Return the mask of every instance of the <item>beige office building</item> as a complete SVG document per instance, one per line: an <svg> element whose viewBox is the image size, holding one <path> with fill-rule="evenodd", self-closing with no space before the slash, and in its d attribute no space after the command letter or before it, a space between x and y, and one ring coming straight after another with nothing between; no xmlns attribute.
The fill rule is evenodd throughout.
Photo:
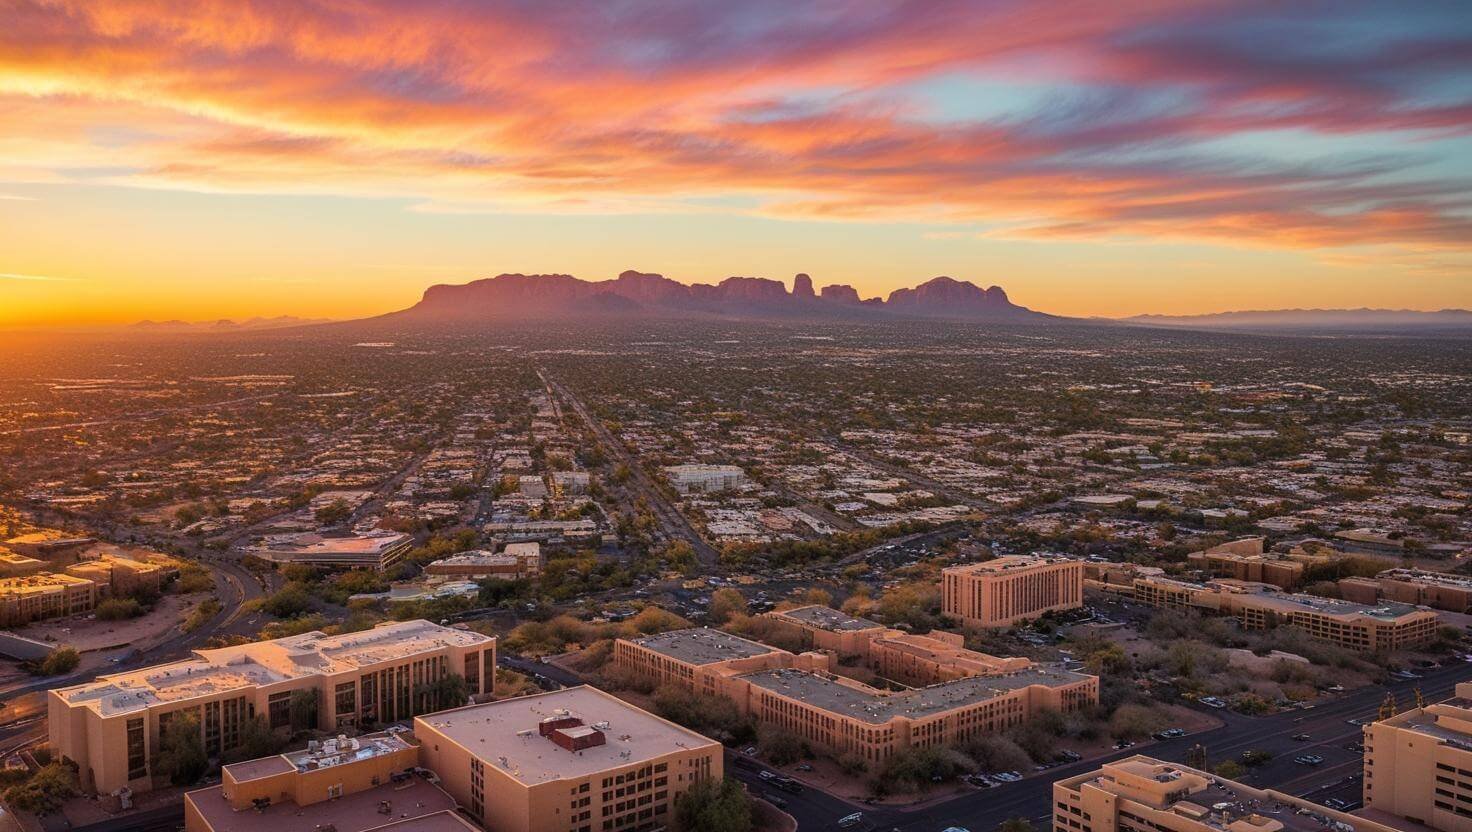
<svg viewBox="0 0 1472 832"><path fill-rule="evenodd" d="M942 596L943 612L960 620L965 626L1005 627L1052 611L1074 609L1082 607L1083 565L1081 561L1059 557L1035 556L1008 556L978 563L946 568L942 574Z"/></svg>
<svg viewBox="0 0 1472 832"><path fill-rule="evenodd" d="M1367 811L1383 813L1446 832L1472 832L1472 681L1457 684L1453 699L1408 711L1364 726L1364 762L1363 801Z"/></svg>
<svg viewBox="0 0 1472 832"><path fill-rule="evenodd" d="M94 682L48 691L49 740L53 749L78 765L81 785L92 792L111 793L125 786L138 793L153 787L149 766L164 726L181 712L193 715L198 721L207 753L214 758L238 746L245 721L261 715L271 729L314 728L331 731L343 726L388 723L456 704L436 701L435 682L451 674L464 676L471 697L492 693L496 658L496 639L420 620L382 624L372 630L332 636L317 632L224 648L195 651L191 659L97 678ZM307 724L293 725L293 693L300 691L312 693Z"/></svg>
<svg viewBox="0 0 1472 832"><path fill-rule="evenodd" d="M416 718L414 732L419 742L422 764L439 775L443 788L460 802L470 816L495 832L645 832L672 826L675 799L699 782L724 776L721 744L644 711L597 689L583 686L430 714Z"/></svg>
<svg viewBox="0 0 1472 832"><path fill-rule="evenodd" d="M1472 612L1472 579L1460 575L1415 569L1395 568L1380 573L1374 578L1353 577L1340 579L1338 585L1343 598L1361 603L1372 604L1382 601L1389 601L1426 606L1436 609L1460 613Z"/></svg>
<svg viewBox="0 0 1472 832"><path fill-rule="evenodd" d="M997 659L965 650L975 659L975 668L986 671L900 691L881 690L828 672L833 667L831 654L811 652L796 655L716 630L692 629L615 642L615 665L657 684L676 684L704 694L724 696L760 723L777 726L834 755L852 754L877 764L908 748L952 745L979 734L1002 730L1048 710L1071 711L1098 703L1098 677L1035 664L1028 659ZM957 655L955 644L918 636L942 655ZM904 649L884 646L883 651Z"/></svg>
<svg viewBox="0 0 1472 832"><path fill-rule="evenodd" d="M82 614L93 609L101 596L101 587L94 580L62 573L42 573L28 576L0 579L0 626L11 627L42 619Z"/></svg>
<svg viewBox="0 0 1472 832"><path fill-rule="evenodd" d="M1306 567L1302 560L1279 557L1264 551L1264 538L1255 537L1222 544L1187 556L1189 565L1217 577L1270 584L1285 590L1292 590L1302 582Z"/></svg>
<svg viewBox="0 0 1472 832"><path fill-rule="evenodd" d="M1105 764L1096 771L1056 781L1053 787L1053 832L1286 832L1392 832L1393 827L1331 809L1279 791L1260 789L1181 765L1138 755Z"/></svg>
<svg viewBox="0 0 1472 832"><path fill-rule="evenodd" d="M1269 585L1224 579L1203 584L1150 576L1136 578L1133 584L1133 598L1141 603L1161 608L1193 609L1210 614L1228 615L1238 619L1244 629L1266 629L1278 626L1292 626L1303 630L1310 636L1358 651L1368 652L1411 648L1434 640L1442 619L1433 611L1397 602L1369 604L1302 594L1284 593Z"/></svg>

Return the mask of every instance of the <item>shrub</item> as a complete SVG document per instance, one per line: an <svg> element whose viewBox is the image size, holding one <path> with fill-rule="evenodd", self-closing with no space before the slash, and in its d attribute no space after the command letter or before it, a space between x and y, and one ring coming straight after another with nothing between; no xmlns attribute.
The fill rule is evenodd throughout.
<svg viewBox="0 0 1472 832"><path fill-rule="evenodd" d="M75 669L80 664L80 654L74 647L64 646L53 649L37 667L38 674L42 676L54 676L68 673Z"/></svg>
<svg viewBox="0 0 1472 832"><path fill-rule="evenodd" d="M54 761L42 767L26 782L11 786L4 793L5 801L13 808L40 814L55 811L63 800L80 794L75 771L70 766Z"/></svg>

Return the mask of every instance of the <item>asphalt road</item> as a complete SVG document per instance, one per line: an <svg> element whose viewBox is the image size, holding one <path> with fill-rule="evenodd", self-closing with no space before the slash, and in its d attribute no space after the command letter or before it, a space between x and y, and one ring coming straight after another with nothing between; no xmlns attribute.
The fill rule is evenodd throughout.
<svg viewBox="0 0 1472 832"><path fill-rule="evenodd" d="M1029 818L1038 828L1051 827L1052 782L1095 769L1103 762L1139 754L1182 763L1188 750L1198 742L1205 747L1210 765L1238 757L1247 750L1264 750L1274 755L1273 760L1242 778L1249 785L1280 790L1320 801L1333 797L1358 801L1361 755L1344 747L1362 738L1362 728L1348 719L1374 719L1388 687L1368 686L1315 707L1255 718L1217 710L1224 726L1173 740L1142 744L1107 756L1036 773L1019 782L968 792L934 804L912 809L871 806L849 802L810 788L795 796L778 792L802 830L837 830L837 819L854 812L863 812L866 821L857 830L901 830L905 832L937 832L954 825L976 832L995 829L1002 821L1015 817ZM1427 703L1449 698L1457 681L1472 681L1472 664L1459 663L1426 672L1421 680L1398 682L1388 686L1396 695L1402 710L1415 704L1413 690L1419 685ZM728 766L726 772L766 793L757 773ZM1322 755L1326 761L1317 767L1295 764L1291 758L1307 753ZM1309 741L1294 741L1293 735L1309 734Z"/></svg>
<svg viewBox="0 0 1472 832"><path fill-rule="evenodd" d="M631 473L629 484L646 500L668 538L685 540L692 546L701 565L712 570L718 566L719 552L703 539L679 510L673 506L626 447L562 384L548 378L539 368L538 375L553 393L567 402L573 410L589 427L610 456L625 465Z"/></svg>

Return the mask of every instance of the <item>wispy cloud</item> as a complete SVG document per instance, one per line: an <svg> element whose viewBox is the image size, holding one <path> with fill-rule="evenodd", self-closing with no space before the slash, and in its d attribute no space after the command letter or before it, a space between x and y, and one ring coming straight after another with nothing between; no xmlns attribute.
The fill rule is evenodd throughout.
<svg viewBox="0 0 1472 832"><path fill-rule="evenodd" d="M0 273L0 280L30 281L51 282L68 282L76 280L76 278L55 276L12 273Z"/></svg>
<svg viewBox="0 0 1472 832"><path fill-rule="evenodd" d="M0 193L0 201L35 201L34 197Z"/></svg>

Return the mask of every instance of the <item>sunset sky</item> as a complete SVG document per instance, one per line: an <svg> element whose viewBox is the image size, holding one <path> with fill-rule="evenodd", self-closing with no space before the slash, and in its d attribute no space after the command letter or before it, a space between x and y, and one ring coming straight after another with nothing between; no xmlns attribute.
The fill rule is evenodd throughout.
<svg viewBox="0 0 1472 832"><path fill-rule="evenodd" d="M427 286L510 272L560 272L604 280L629 267L699 283L737 274L851 284L870 297L941 274L1005 287L1015 302L1060 315L1117 315L1295 307L1472 308L1472 2L1222 0L679 2L405 2L401 0L0 0L0 326L289 315L345 318L409 306Z"/></svg>

